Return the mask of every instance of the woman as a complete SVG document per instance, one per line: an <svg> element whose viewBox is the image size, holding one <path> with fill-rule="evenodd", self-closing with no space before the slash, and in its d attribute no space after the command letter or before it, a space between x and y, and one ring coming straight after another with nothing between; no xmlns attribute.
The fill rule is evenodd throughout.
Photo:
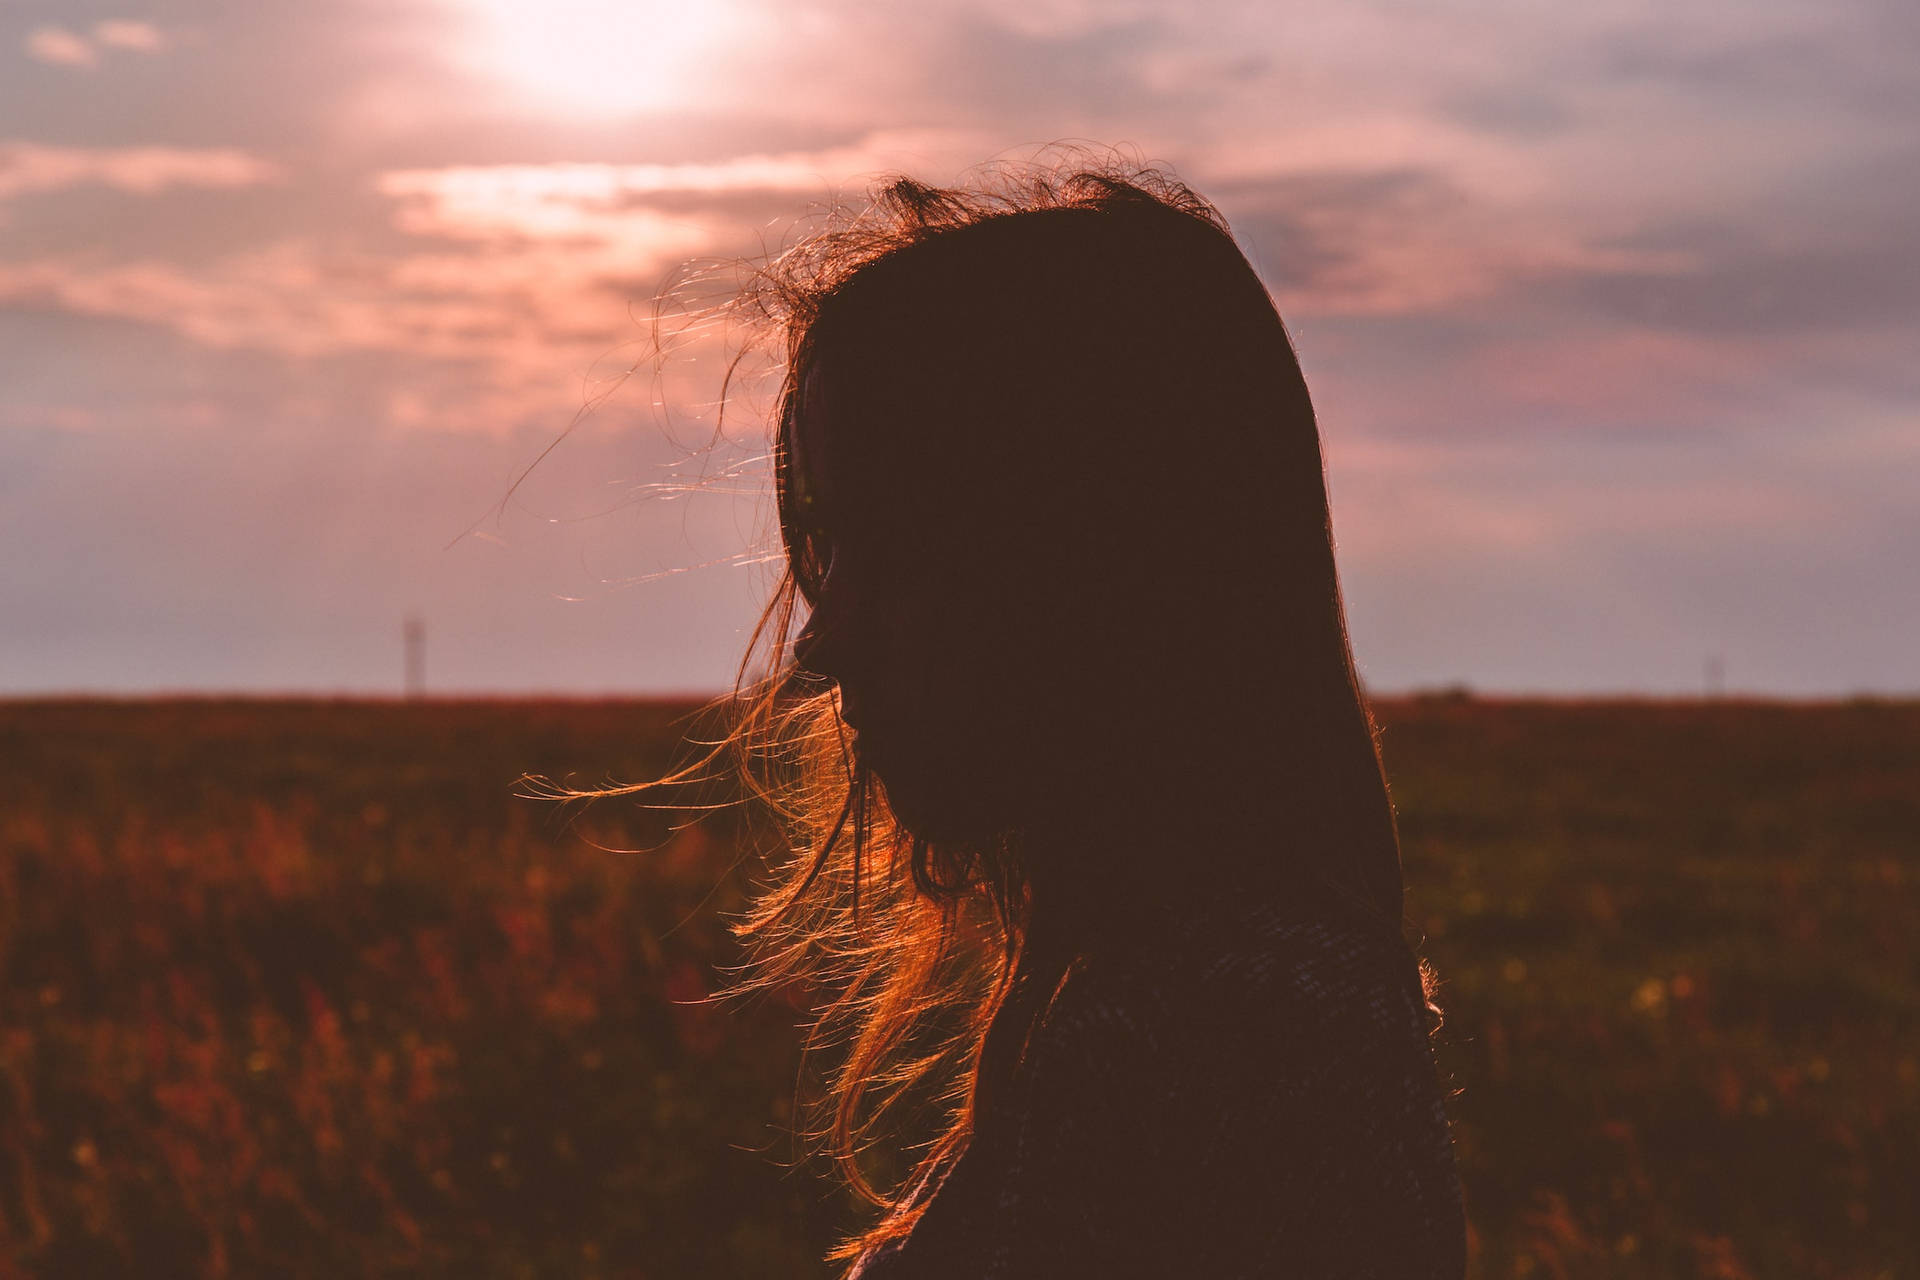
<svg viewBox="0 0 1920 1280"><path fill-rule="evenodd" d="M1432 1058L1423 972L1401 936L1402 888L1394 820L1345 636L1315 418L1288 337L1268 295L1211 205L1161 173L1086 169L959 192L894 181L866 218L777 259L750 296L787 345L774 456L787 573L758 633L772 664L735 733L765 794L799 824L798 854L741 927L760 942L760 982L826 982L819 1043L846 1045L833 1080L833 1142L850 1175L886 1212L842 1251L858 1280L1055 1276L1443 1277L1463 1273L1463 1214ZM923 1139L894 1186L875 1189L856 1156L882 1131Z"/></svg>

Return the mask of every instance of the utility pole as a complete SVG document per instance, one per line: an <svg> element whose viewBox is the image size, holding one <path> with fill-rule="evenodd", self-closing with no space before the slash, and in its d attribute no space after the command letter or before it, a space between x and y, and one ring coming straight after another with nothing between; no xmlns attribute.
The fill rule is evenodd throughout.
<svg viewBox="0 0 1920 1280"><path fill-rule="evenodd" d="M1705 695L1710 700L1716 700L1724 695L1724 658L1718 654L1710 654L1705 661Z"/></svg>
<svg viewBox="0 0 1920 1280"><path fill-rule="evenodd" d="M418 698L425 694L425 657L426 635L424 622L418 616L407 616L403 625L404 663L404 687L407 698Z"/></svg>

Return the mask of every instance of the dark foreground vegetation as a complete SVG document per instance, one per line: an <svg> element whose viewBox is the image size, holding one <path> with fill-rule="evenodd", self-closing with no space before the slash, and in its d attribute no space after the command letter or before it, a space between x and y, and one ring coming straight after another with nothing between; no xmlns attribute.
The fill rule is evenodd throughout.
<svg viewBox="0 0 1920 1280"><path fill-rule="evenodd" d="M791 1140L799 1012L778 998L723 1009L697 1003L738 957L724 927L754 869L729 816L671 835L663 818L616 800L595 805L569 830L553 807L511 795L522 771L596 782L656 775L673 756L686 707L639 703L150 702L0 703L0 1276L826 1276L818 1257L854 1214ZM1437 698L1383 702L1384 748L1403 819L1412 925L1444 980L1441 1061L1451 1085L1479 1276L1893 1277L1920 1276L1920 946L1920 704L1548 704Z"/></svg>

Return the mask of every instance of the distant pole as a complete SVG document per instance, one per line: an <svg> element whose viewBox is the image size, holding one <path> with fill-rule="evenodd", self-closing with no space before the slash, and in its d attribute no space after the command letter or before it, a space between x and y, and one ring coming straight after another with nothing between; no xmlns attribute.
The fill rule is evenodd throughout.
<svg viewBox="0 0 1920 1280"><path fill-rule="evenodd" d="M1713 654L1708 656L1705 662L1705 693L1707 698L1711 700L1720 698L1724 692L1724 661L1721 655Z"/></svg>
<svg viewBox="0 0 1920 1280"><path fill-rule="evenodd" d="M426 635L424 622L418 617L410 616L405 619L403 627L404 651L404 685L406 696L410 698L422 697L425 692L425 655Z"/></svg>

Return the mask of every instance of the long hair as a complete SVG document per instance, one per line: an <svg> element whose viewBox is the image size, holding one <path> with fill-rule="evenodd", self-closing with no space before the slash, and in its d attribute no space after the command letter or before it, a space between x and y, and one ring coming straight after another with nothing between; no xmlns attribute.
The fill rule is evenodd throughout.
<svg viewBox="0 0 1920 1280"><path fill-rule="evenodd" d="M1291 341L1267 293L1212 205L1161 170L1077 159L1071 167L1004 169L949 190L901 178L878 187L870 208L766 262L738 304L786 357L774 418L773 465L785 567L742 664L723 750L789 834L789 849L736 929L754 948L743 990L798 983L821 994L810 1049L835 1049L823 1137L853 1186L885 1212L833 1255L841 1258L913 1228L932 1179L984 1123L1048 1000L1076 964L1105 949L1150 948L1167 903L1218 894L1285 893L1372 923L1402 946L1399 850L1372 723L1353 670L1336 576L1318 429ZM1025 808L974 826L908 822L846 722L840 692L795 647L845 543L865 537L897 551L921 602L898 607L941 616L934 640L1005 715L966 725L919 723L925 736L983 734L940 758L976 762L1031 738ZM836 432L860 519L818 517L796 446L803 428ZM904 1174L877 1186L862 1154L905 1113L934 1120ZM835 387L829 423L809 425L811 380L824 374ZM942 782L957 801L992 787L959 763ZM1080 823L1086 840L1035 839L1035 813L1052 805L1050 831Z"/></svg>

